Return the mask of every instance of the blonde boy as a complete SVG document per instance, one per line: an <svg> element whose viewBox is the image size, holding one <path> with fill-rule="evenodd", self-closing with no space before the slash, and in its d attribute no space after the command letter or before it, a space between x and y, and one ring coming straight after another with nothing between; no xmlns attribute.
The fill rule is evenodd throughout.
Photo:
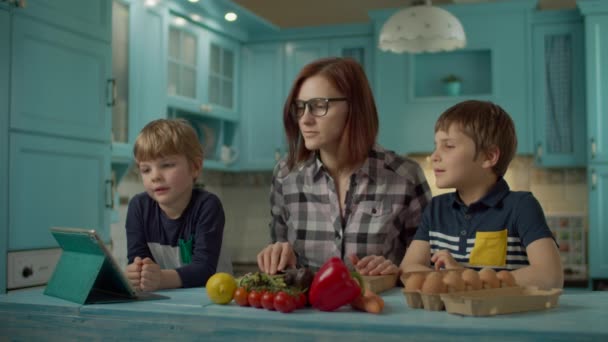
<svg viewBox="0 0 608 342"><path fill-rule="evenodd" d="M154 291L158 289L203 286L209 277L216 272L222 243L225 219L222 206L217 196L201 189L194 188L194 183L202 168L203 152L195 131L184 119L160 119L149 123L142 129L134 145L134 156L146 191L133 197L129 203L126 223L128 258L127 276L133 286L144 291Z"/></svg>
<svg viewBox="0 0 608 342"><path fill-rule="evenodd" d="M520 286L534 285L544 288L561 288L563 284L563 273L559 253L546 222L541 206L531 193L510 191L503 177L516 151L517 140L513 123L508 114L499 106L489 102L471 100L456 104L441 115L435 125L435 150L431 157L437 188L456 188L455 192L434 197L424 212L421 223L401 265L402 271L426 270L433 264L435 269L474 268L479 269L485 267L510 270Z"/></svg>

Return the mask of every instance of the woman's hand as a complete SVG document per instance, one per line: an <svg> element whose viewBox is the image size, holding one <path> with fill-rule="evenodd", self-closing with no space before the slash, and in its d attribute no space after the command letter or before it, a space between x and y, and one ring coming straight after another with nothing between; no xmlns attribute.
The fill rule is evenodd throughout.
<svg viewBox="0 0 608 342"><path fill-rule="evenodd" d="M159 265L154 262L151 258L146 257L142 262L143 264L141 268L141 275L140 286L142 291L150 292L159 289L161 284L161 269Z"/></svg>
<svg viewBox="0 0 608 342"><path fill-rule="evenodd" d="M381 275L396 274L400 271L398 267L389 260L384 258L383 256L378 256L374 255L363 257L365 258L360 259L355 255L350 255L349 258L356 270L358 272L362 275Z"/></svg>
<svg viewBox="0 0 608 342"><path fill-rule="evenodd" d="M143 263L141 257L135 257L133 263L129 264L126 269L126 276L128 280L132 287L138 290L141 290L140 285L141 274Z"/></svg>
<svg viewBox="0 0 608 342"><path fill-rule="evenodd" d="M296 267L296 257L293 248L289 242L277 242L266 247L257 255L258 266L261 271L272 275L277 273L277 271L283 271L287 266L292 267Z"/></svg>
<svg viewBox="0 0 608 342"><path fill-rule="evenodd" d="M453 269L464 268L456 261L448 250L440 250L434 254L431 258L431 262L433 262L437 271L442 268L449 269Z"/></svg>

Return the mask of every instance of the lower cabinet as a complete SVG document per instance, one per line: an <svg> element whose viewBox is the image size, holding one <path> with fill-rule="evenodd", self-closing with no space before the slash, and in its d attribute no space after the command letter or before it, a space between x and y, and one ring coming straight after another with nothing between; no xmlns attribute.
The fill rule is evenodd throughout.
<svg viewBox="0 0 608 342"><path fill-rule="evenodd" d="M606 247L608 243L608 213L605 208L608 208L608 164L600 165L591 164L588 169L589 173L588 177L589 181L589 257L590 276L594 286L597 280L608 280L608 248Z"/></svg>
<svg viewBox="0 0 608 342"><path fill-rule="evenodd" d="M53 226L76 227L96 229L105 242L110 242L110 209L112 205L112 194L110 178L110 144L88 142L69 139L48 137L19 133L10 133L9 190L9 214L8 251L56 247L57 245L48 228Z"/></svg>

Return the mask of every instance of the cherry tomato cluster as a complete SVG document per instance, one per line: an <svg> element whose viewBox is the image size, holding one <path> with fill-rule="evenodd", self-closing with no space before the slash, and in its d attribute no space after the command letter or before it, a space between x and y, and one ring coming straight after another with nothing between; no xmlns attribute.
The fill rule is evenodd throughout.
<svg viewBox="0 0 608 342"><path fill-rule="evenodd" d="M302 292L291 294L285 291L274 292L269 290L259 289L253 289L249 291L244 287L238 287L234 294L233 300L240 306L250 306L256 308L262 308L273 311L275 310L284 313L288 313L301 308L305 307L307 303L307 296Z"/></svg>

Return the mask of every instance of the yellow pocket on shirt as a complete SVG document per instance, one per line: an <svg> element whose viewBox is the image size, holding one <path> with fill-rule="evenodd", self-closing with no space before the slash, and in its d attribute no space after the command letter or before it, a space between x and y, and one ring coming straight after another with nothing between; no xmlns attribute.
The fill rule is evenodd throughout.
<svg viewBox="0 0 608 342"><path fill-rule="evenodd" d="M501 231L489 232L477 232L473 249L471 252L469 260L469 264L473 266L504 266L506 263L507 241L508 235L507 228Z"/></svg>

